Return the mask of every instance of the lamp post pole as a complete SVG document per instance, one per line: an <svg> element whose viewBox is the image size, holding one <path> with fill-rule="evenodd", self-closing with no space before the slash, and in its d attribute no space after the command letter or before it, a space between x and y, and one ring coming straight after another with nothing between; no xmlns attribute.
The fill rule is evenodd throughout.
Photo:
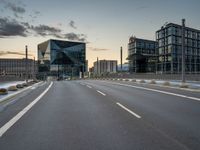
<svg viewBox="0 0 200 150"><path fill-rule="evenodd" d="M185 83L185 19L182 19L182 83Z"/></svg>
<svg viewBox="0 0 200 150"><path fill-rule="evenodd" d="M36 77L35 66L35 58L34 56L33 67L33 78L35 81Z"/></svg>
<svg viewBox="0 0 200 150"><path fill-rule="evenodd" d="M120 53L121 65L121 73L122 71L122 63L123 51L121 46Z"/></svg>
<svg viewBox="0 0 200 150"><path fill-rule="evenodd" d="M28 48L26 44L25 49L25 57L26 55L25 62L25 70L26 68L25 73L25 79L27 84L28 80Z"/></svg>

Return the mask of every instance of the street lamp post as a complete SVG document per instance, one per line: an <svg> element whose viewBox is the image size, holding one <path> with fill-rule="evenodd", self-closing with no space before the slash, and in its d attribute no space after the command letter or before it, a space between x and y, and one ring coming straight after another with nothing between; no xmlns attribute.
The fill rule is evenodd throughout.
<svg viewBox="0 0 200 150"><path fill-rule="evenodd" d="M122 71L122 63L123 59L122 61L123 53L122 46L120 49L120 57L121 69L121 73Z"/></svg>
<svg viewBox="0 0 200 150"><path fill-rule="evenodd" d="M28 80L28 48L26 44L25 49L25 57L26 55L25 62L25 70L26 68L25 73L25 79L27 84Z"/></svg>
<svg viewBox="0 0 200 150"><path fill-rule="evenodd" d="M182 83L185 83L185 19L182 19Z"/></svg>

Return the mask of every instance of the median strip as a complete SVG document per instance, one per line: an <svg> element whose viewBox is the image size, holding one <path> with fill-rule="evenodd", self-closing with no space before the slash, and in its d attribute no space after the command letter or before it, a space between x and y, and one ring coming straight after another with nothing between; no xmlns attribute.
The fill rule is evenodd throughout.
<svg viewBox="0 0 200 150"><path fill-rule="evenodd" d="M53 83L52 81L51 83L46 90L42 93L33 101L21 111L9 121L3 126L0 128L0 137L2 137L4 133L16 123L22 116L26 113L40 100L48 91L51 87Z"/></svg>
<svg viewBox="0 0 200 150"><path fill-rule="evenodd" d="M141 119L141 116L140 116L132 111L121 104L120 103L116 103L116 104L128 112L136 117L136 118Z"/></svg>
<svg viewBox="0 0 200 150"><path fill-rule="evenodd" d="M97 91L97 92L104 96L106 96L106 94L98 90Z"/></svg>

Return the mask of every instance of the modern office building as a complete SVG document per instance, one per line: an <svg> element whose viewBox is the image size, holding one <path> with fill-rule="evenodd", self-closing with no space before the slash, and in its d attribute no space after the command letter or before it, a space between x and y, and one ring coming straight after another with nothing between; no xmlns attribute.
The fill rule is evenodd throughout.
<svg viewBox="0 0 200 150"><path fill-rule="evenodd" d="M181 73L182 67L182 26L177 24L171 23L169 23L159 29L156 33L156 38L158 43L159 55L158 69L158 73ZM200 73L200 30L195 29L187 27L185 27L185 72L188 73Z"/></svg>
<svg viewBox="0 0 200 150"><path fill-rule="evenodd" d="M137 38L132 36L133 37L130 37L128 45L128 58L127 58L129 62L129 71L132 73L140 73L155 72L156 70L156 66L158 55L157 49L157 45L158 45L156 41L149 40Z"/></svg>
<svg viewBox="0 0 200 150"><path fill-rule="evenodd" d="M94 63L94 74L96 74L100 75L106 73L116 73L117 71L117 60L99 60L95 62Z"/></svg>
<svg viewBox="0 0 200 150"><path fill-rule="evenodd" d="M51 39L38 45L38 70L40 74L40 75L64 77L62 76L73 76L71 77L77 76L77 77L84 73L86 70L87 65L86 62L86 57L85 53L86 49L86 44L81 42L73 42L69 41L53 40Z"/></svg>
<svg viewBox="0 0 200 150"><path fill-rule="evenodd" d="M26 59L7 59L1 58L0 61L0 76L14 76L22 78L25 78L26 74ZM37 63L33 60L32 59L28 59L27 62L27 66L28 66L27 68L28 78L32 78L36 73L37 75Z"/></svg>

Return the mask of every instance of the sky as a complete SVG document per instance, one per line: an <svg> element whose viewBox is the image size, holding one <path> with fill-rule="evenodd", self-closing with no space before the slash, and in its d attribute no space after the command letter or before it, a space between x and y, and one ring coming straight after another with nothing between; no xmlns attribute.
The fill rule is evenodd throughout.
<svg viewBox="0 0 200 150"><path fill-rule="evenodd" d="M29 53L29 58L35 57L37 60L37 45L50 39L55 39L86 42L86 58L89 62L89 68L97 58L101 59L118 60L119 64L120 56L120 47L123 46L123 62L126 62L128 41L131 36L153 40L155 40L155 32L161 28L166 22L171 22L181 24L181 19L186 18L186 26L200 29L199 9L200 5L200 0L72 0L0 0L0 58L24 58L24 53L25 45L28 45Z"/></svg>

